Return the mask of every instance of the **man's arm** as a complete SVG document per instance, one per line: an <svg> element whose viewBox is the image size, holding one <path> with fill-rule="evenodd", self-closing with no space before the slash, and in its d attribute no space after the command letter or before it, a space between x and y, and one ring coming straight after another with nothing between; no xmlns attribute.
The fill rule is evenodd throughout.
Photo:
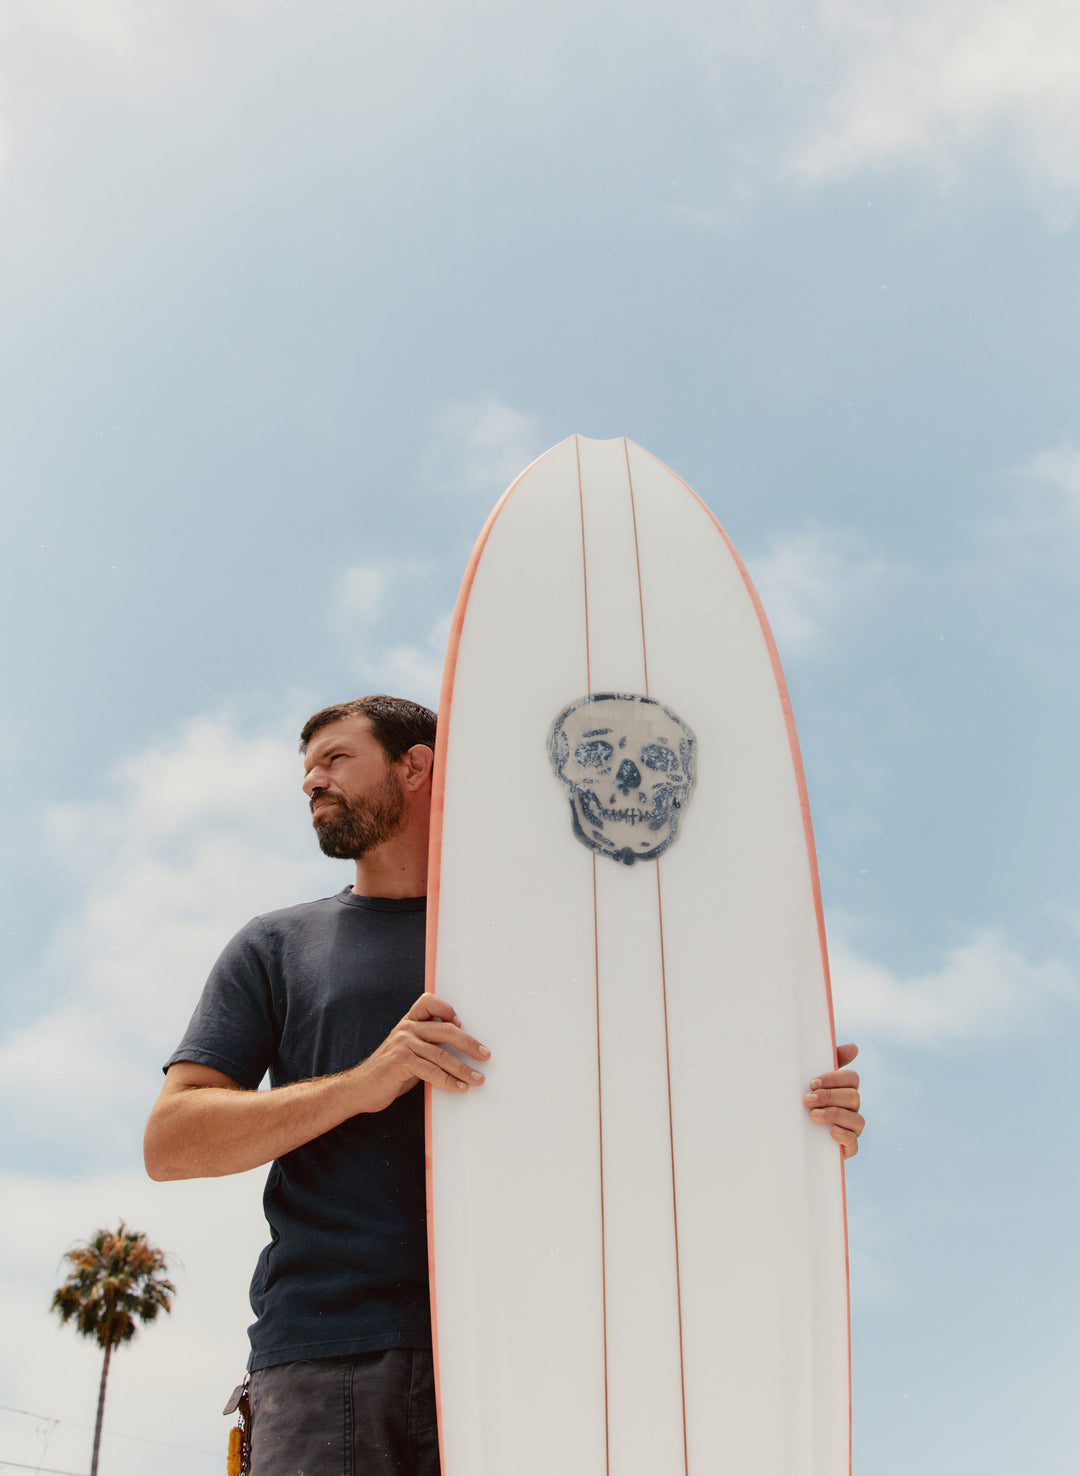
<svg viewBox="0 0 1080 1476"><path fill-rule="evenodd" d="M451 1053L454 1049L480 1061L490 1056L487 1048L463 1031L451 1004L433 995L423 995L371 1056L346 1072L278 1087L268 1092L250 1091L222 1072L193 1062L178 1062L169 1068L162 1091L149 1116L144 1138L145 1169L153 1180L168 1180L236 1173L264 1164L314 1139L358 1113L381 1111L420 1080L442 1089L462 1092L483 1082L483 1076Z"/></svg>

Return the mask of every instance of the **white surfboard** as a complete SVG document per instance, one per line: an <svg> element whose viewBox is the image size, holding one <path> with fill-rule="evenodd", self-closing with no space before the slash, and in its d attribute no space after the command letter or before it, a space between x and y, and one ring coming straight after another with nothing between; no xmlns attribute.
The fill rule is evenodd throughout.
<svg viewBox="0 0 1080 1476"><path fill-rule="evenodd" d="M572 437L543 455L518 478L492 513L471 559L453 621L441 701L429 902L428 988L452 1001L466 1027L492 1048L485 1086L460 1097L428 1092L428 1153L433 1305L444 1476L842 1476L850 1470L849 1340L843 1167L840 1149L800 1105L807 1081L835 1058L823 922L805 783L786 689L770 630L743 564L709 510L673 473L634 443Z"/></svg>

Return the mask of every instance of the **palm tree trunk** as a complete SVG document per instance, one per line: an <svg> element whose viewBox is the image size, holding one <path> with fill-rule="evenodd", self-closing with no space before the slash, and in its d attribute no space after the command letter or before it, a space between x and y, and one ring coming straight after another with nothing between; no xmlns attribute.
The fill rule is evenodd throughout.
<svg viewBox="0 0 1080 1476"><path fill-rule="evenodd" d="M99 1449L102 1430L107 1378L112 1348L112 1344L106 1344L99 1394L90 1476L97 1476Z"/></svg>

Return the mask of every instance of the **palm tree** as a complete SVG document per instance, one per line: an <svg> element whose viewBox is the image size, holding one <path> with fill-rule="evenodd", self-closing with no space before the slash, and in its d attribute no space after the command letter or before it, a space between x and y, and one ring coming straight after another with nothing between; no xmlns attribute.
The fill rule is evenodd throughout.
<svg viewBox="0 0 1080 1476"><path fill-rule="evenodd" d="M159 1311L170 1312L175 1286L161 1275L167 1268L164 1253L150 1245L144 1234L128 1230L122 1219L116 1231L98 1230L92 1240L65 1255L72 1269L66 1281L55 1291L50 1306L65 1323L74 1319L78 1333L96 1340L104 1351L90 1476L96 1476L108 1371L113 1349L136 1336L136 1318L142 1323L154 1321Z"/></svg>

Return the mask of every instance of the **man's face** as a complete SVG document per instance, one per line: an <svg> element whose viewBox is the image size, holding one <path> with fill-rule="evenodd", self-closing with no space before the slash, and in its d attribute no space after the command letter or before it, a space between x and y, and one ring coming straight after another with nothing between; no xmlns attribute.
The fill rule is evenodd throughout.
<svg viewBox="0 0 1080 1476"><path fill-rule="evenodd" d="M358 859L394 836L401 828L406 806L398 773L373 735L367 718L360 715L338 720L317 731L310 740L305 755L304 793L308 796L317 837L323 853L336 859Z"/></svg>

